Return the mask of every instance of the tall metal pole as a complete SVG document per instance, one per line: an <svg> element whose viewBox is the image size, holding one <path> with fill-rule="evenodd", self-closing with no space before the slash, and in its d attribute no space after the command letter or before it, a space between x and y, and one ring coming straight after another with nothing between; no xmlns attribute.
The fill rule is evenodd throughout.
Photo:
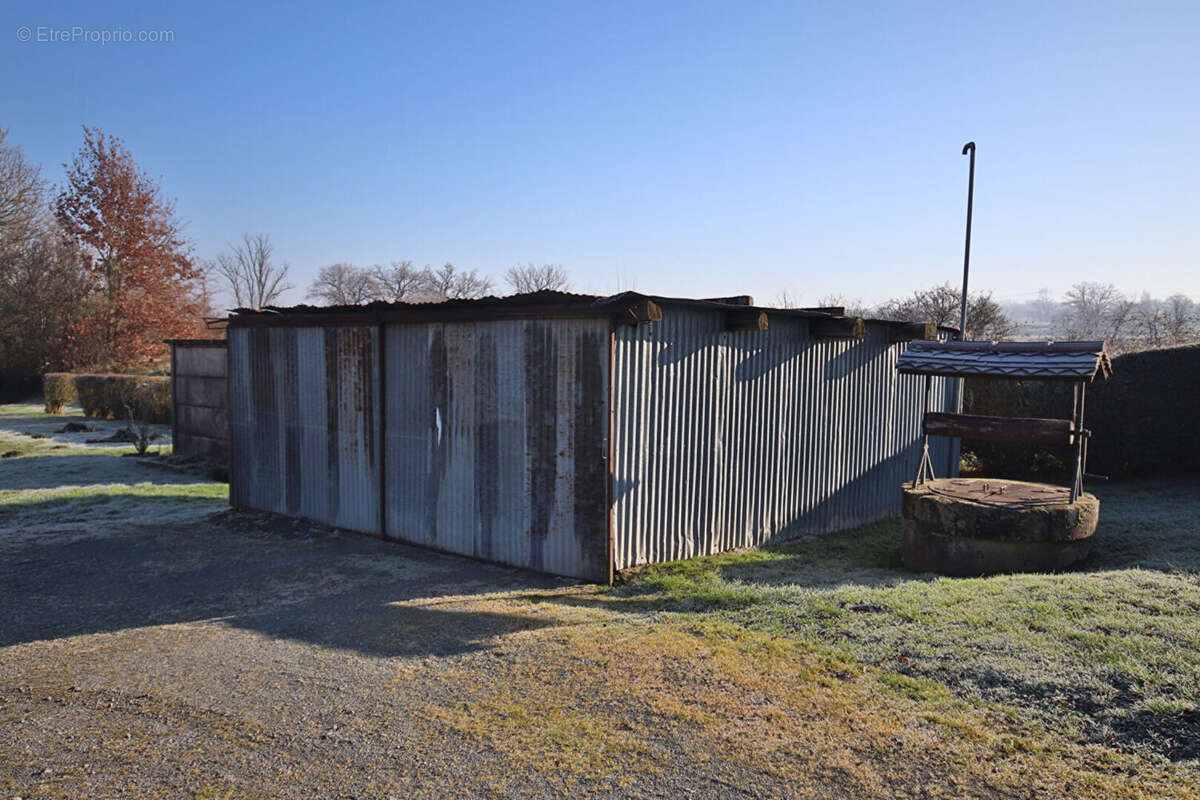
<svg viewBox="0 0 1200 800"><path fill-rule="evenodd" d="M962 291L960 301L960 313L959 340L966 340L967 336L968 285L972 219L973 207L973 191L975 167L976 145L972 140L963 146L962 155L969 155L969 173L966 226ZM956 381L955 402L956 413L963 413L964 397L964 380L960 378ZM957 473L952 469L947 472L952 475ZM953 467L953 449L951 455Z"/></svg>
<svg viewBox="0 0 1200 800"><path fill-rule="evenodd" d="M964 341L967 337L966 321L967 317L969 267L973 204L973 190L975 167L976 144L972 141L963 146L962 155L970 155L965 242L962 290L960 315L959 338Z"/></svg>

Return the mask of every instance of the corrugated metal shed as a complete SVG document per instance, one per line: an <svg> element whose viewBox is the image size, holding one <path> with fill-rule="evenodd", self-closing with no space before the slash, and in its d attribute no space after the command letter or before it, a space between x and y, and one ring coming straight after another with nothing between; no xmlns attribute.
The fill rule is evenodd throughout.
<svg viewBox="0 0 1200 800"><path fill-rule="evenodd" d="M1111 374L1111 364L1103 342L1004 342L914 341L896 366L900 373L961 377L1035 378L1049 380L1090 381L1097 377L1105 379Z"/></svg>
<svg viewBox="0 0 1200 800"><path fill-rule="evenodd" d="M693 557L851 527L899 513L900 483L910 476L919 458L920 402L924 382L893 373L903 345L891 342L887 325L869 325L862 339L824 339L813 336L809 319L768 311L768 330L728 331L721 312L698 307L679 308L663 299L663 322L617 330L615 346L614 395L614 557L617 570L647 563ZM934 456L947 472L955 471L956 444L943 440L935 444ZM937 379L934 392L941 408L953 407L953 382Z"/></svg>
<svg viewBox="0 0 1200 800"><path fill-rule="evenodd" d="M836 309L759 310L740 297L706 301L624 294L607 298L547 292L501 300L248 311L232 316L228 333L233 457L231 503L292 515L502 563L606 582L616 569L844 528L896 513L901 482L916 467L919 380L895 374L896 359L915 331L935 336L933 326L846 318ZM938 405L947 408L952 397L947 381L936 380ZM951 442L940 452L950 473L956 466Z"/></svg>

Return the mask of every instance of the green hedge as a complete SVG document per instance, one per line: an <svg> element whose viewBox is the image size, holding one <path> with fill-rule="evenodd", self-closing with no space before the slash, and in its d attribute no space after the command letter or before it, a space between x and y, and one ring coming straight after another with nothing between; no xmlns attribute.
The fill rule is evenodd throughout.
<svg viewBox="0 0 1200 800"><path fill-rule="evenodd" d="M77 401L87 416L108 419L127 419L131 407L136 419L152 423L170 423L172 415L171 377L115 374L79 374L49 373L42 379L46 413L59 413L68 405Z"/></svg>
<svg viewBox="0 0 1200 800"><path fill-rule="evenodd" d="M74 381L75 376L67 373L48 373L43 376L43 396L45 407L45 412L49 414L61 414L67 406L77 403L78 399Z"/></svg>
<svg viewBox="0 0 1200 800"><path fill-rule="evenodd" d="M1117 478L1200 473L1200 345L1129 353L1114 358L1112 379L1088 384L1084 425L1094 433L1089 445L1088 472ZM965 412L986 415L1070 418L1072 405L1070 385L1044 381L1022 382L972 379L966 380ZM963 440L963 448L979 457L984 475L1017 478L1025 476L1063 476L1073 469L1073 449Z"/></svg>

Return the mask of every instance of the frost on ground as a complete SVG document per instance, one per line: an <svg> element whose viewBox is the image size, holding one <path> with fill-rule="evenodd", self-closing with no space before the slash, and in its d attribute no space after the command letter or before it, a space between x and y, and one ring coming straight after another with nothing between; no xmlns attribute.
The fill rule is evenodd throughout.
<svg viewBox="0 0 1200 800"><path fill-rule="evenodd" d="M151 431L159 435L144 458L138 458L130 444L90 443L86 440L106 438L128 424L120 421L91 419L78 414L47 415L36 405L0 406L0 451L10 455L0 460L0 528L6 532L0 539L0 550L51 534L74 539L105 536L127 524L169 524L198 519L226 506L227 486L206 479L165 471L152 464L158 453L170 451L170 426L151 426ZM95 429L91 432L61 433L67 423L79 423Z"/></svg>
<svg viewBox="0 0 1200 800"><path fill-rule="evenodd" d="M89 443L88 440L105 438L130 425L127 420L103 420L84 416L78 406L68 407L63 414L46 414L40 404L26 403L0 406L0 429L9 434L23 437L46 436L40 440L51 446L63 445L73 449L80 448L118 453L132 451L129 444ZM150 453L159 450L169 453L171 446L171 427L167 425L148 425L150 433L157 437L151 442ZM95 432L60 433L67 423L76 423L95 428ZM135 423L135 430L139 429L142 423Z"/></svg>
<svg viewBox="0 0 1200 800"><path fill-rule="evenodd" d="M228 510L225 485L158 470L106 448L21 435L63 425L0 406L0 448L20 452L0 467L0 797L798 798L1197 798L1199 769L1183 754L1126 736L1090 740L1045 722L1020 698L995 697L939 677L943 661L1020 659L1014 670L1061 664L1065 639L1097 659L1114 658L1154 679L1171 672L1176 686L1146 710L1185 725L1162 734L1186 742L1195 711L1194 680L1180 673L1195 662L1197 590L1189 587L1197 554L1188 528L1196 506L1178 486L1162 492L1151 515L1121 513L1119 497L1107 510L1124 531L1102 560L1065 582L1049 576L967 583L904 573L898 566L898 537L883 528L853 531L795 547L666 565L612 590L484 564L284 518ZM1150 581L1176 593L1148 603ZM1110 595L1121 599L1120 618L1109 621ZM1032 596L1064 582L1063 595Z"/></svg>

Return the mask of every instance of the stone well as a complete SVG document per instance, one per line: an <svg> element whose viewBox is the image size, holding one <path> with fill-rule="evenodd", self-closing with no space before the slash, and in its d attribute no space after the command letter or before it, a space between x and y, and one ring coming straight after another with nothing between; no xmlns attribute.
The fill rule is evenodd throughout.
<svg viewBox="0 0 1200 800"><path fill-rule="evenodd" d="M955 576L966 576L1031 571L1052 571L1065 568L1087 556L1099 516L1099 500L1092 494L1082 493L1073 504L1067 488L1044 484L999 479L955 478L928 481L915 487L904 485L902 502L903 534L902 552L904 563L911 569Z"/></svg>

